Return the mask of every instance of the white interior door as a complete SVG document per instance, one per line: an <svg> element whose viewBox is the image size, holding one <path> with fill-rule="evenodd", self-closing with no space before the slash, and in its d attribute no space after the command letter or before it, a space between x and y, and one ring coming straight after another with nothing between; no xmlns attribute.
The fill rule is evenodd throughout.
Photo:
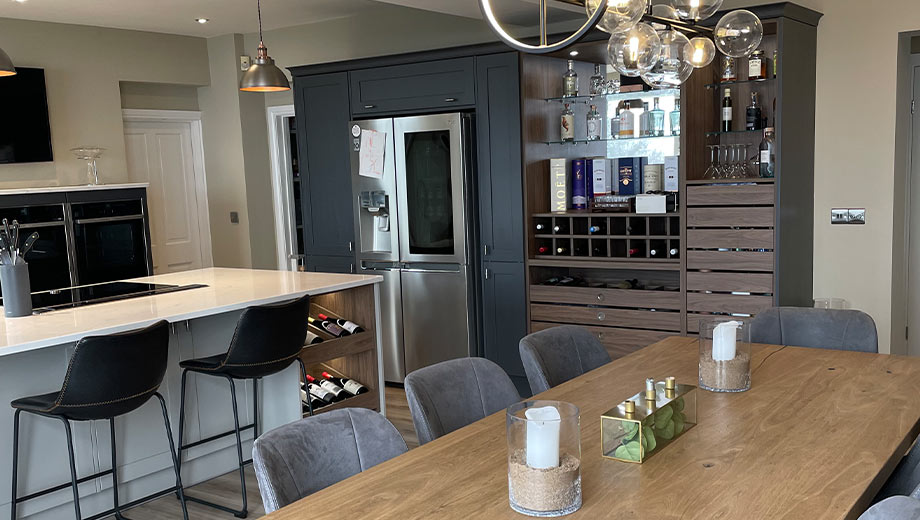
<svg viewBox="0 0 920 520"><path fill-rule="evenodd" d="M910 203L909 260L908 271L909 275L908 314L908 354L912 356L920 356L920 106L912 113L911 132L911 142ZM920 105L920 66L916 61L913 70L913 98L916 104Z"/></svg>
<svg viewBox="0 0 920 520"><path fill-rule="evenodd" d="M183 121L125 121L125 137L128 173L133 182L149 182L148 197L148 207L150 215L151 247L155 273L162 273L197 269L204 266L199 218L198 197L193 152L191 123Z"/></svg>

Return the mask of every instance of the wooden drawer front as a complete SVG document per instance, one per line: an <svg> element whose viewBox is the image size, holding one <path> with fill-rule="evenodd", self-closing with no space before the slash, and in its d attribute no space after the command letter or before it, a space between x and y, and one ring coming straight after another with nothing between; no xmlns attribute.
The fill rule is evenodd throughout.
<svg viewBox="0 0 920 520"><path fill-rule="evenodd" d="M607 327L587 326L585 328L595 335L606 348L612 359L620 358L647 346L655 343L673 335L672 333ZM561 325L557 323L539 322L531 322L531 331L536 332Z"/></svg>
<svg viewBox="0 0 920 520"><path fill-rule="evenodd" d="M757 296L722 294L687 293L687 311L729 313L754 314L758 313L773 306L773 296Z"/></svg>
<svg viewBox="0 0 920 520"><path fill-rule="evenodd" d="M536 304L531 304L531 319L535 321L546 321L564 324L569 323L575 324L613 326L672 331L681 331L681 317L679 312L661 312L592 307Z"/></svg>
<svg viewBox="0 0 920 520"><path fill-rule="evenodd" d="M687 206L714 206L721 205L728 206L751 205L773 205L775 201L775 188L774 184L752 185L736 186L724 185L702 186L687 186Z"/></svg>
<svg viewBox="0 0 920 520"><path fill-rule="evenodd" d="M352 114L365 114L460 106L469 106L475 104L475 78L473 57L359 70L350 73Z"/></svg>
<svg viewBox="0 0 920 520"><path fill-rule="evenodd" d="M687 249L716 249L720 248L739 249L761 249L774 250L774 231L770 229L746 229L742 230L722 229L687 229Z"/></svg>
<svg viewBox="0 0 920 520"><path fill-rule="evenodd" d="M773 273L722 273L694 272L687 272L687 291L739 292L766 293L773 294Z"/></svg>
<svg viewBox="0 0 920 520"><path fill-rule="evenodd" d="M532 302L563 303L586 305L595 305L680 310L681 306L681 297L679 292L631 290L573 287L567 287L532 285L530 289L530 298Z"/></svg>
<svg viewBox="0 0 920 520"><path fill-rule="evenodd" d="M687 251L687 269L694 270L755 271L770 272L774 270L773 252L731 251Z"/></svg>
<svg viewBox="0 0 920 520"><path fill-rule="evenodd" d="M774 207L726 207L724 208L687 208L687 227L774 227Z"/></svg>

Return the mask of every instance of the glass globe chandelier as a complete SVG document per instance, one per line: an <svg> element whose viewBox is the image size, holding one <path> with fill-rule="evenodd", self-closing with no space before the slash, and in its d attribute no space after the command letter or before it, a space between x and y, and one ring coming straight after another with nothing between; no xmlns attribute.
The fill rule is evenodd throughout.
<svg viewBox="0 0 920 520"><path fill-rule="evenodd" d="M720 19L714 29L698 24L718 13L724 0L672 0L652 7L649 0L582 0L589 18L578 30L559 42L549 43L547 36L547 0L539 0L540 25L539 44L526 44L511 36L501 25L494 13L491 2L501 0L479 0L481 12L495 34L515 50L533 54L548 54L563 50L581 39L594 27L611 34L608 44L608 62L622 75L641 78L653 88L676 88L687 80L695 69L706 67L714 60L717 49L725 55L736 58L748 56L760 45L763 37L763 24L753 12L741 9L729 12Z"/></svg>

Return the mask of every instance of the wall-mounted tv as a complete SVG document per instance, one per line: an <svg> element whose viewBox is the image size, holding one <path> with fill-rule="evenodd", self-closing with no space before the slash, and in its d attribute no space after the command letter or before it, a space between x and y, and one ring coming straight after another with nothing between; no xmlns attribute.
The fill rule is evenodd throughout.
<svg viewBox="0 0 920 520"><path fill-rule="evenodd" d="M0 77L0 101L4 105L3 114L0 118L0 164L17 163L47 162L53 160L45 81L43 69L35 68L16 67L17 75Z"/></svg>

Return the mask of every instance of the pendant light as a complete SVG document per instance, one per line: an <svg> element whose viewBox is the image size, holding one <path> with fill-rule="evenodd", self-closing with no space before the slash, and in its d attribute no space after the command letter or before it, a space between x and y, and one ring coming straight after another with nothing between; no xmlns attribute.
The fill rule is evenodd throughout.
<svg viewBox="0 0 920 520"><path fill-rule="evenodd" d="M262 41L261 0L257 0L259 27L259 35L260 41L256 56L249 68L243 75L240 82L240 90L250 92L277 92L290 90L290 84L284 73L275 65L274 61L268 54L267 50Z"/></svg>
<svg viewBox="0 0 920 520"><path fill-rule="evenodd" d="M0 77L7 76L12 76L17 74L16 70L9 56L0 48Z"/></svg>

